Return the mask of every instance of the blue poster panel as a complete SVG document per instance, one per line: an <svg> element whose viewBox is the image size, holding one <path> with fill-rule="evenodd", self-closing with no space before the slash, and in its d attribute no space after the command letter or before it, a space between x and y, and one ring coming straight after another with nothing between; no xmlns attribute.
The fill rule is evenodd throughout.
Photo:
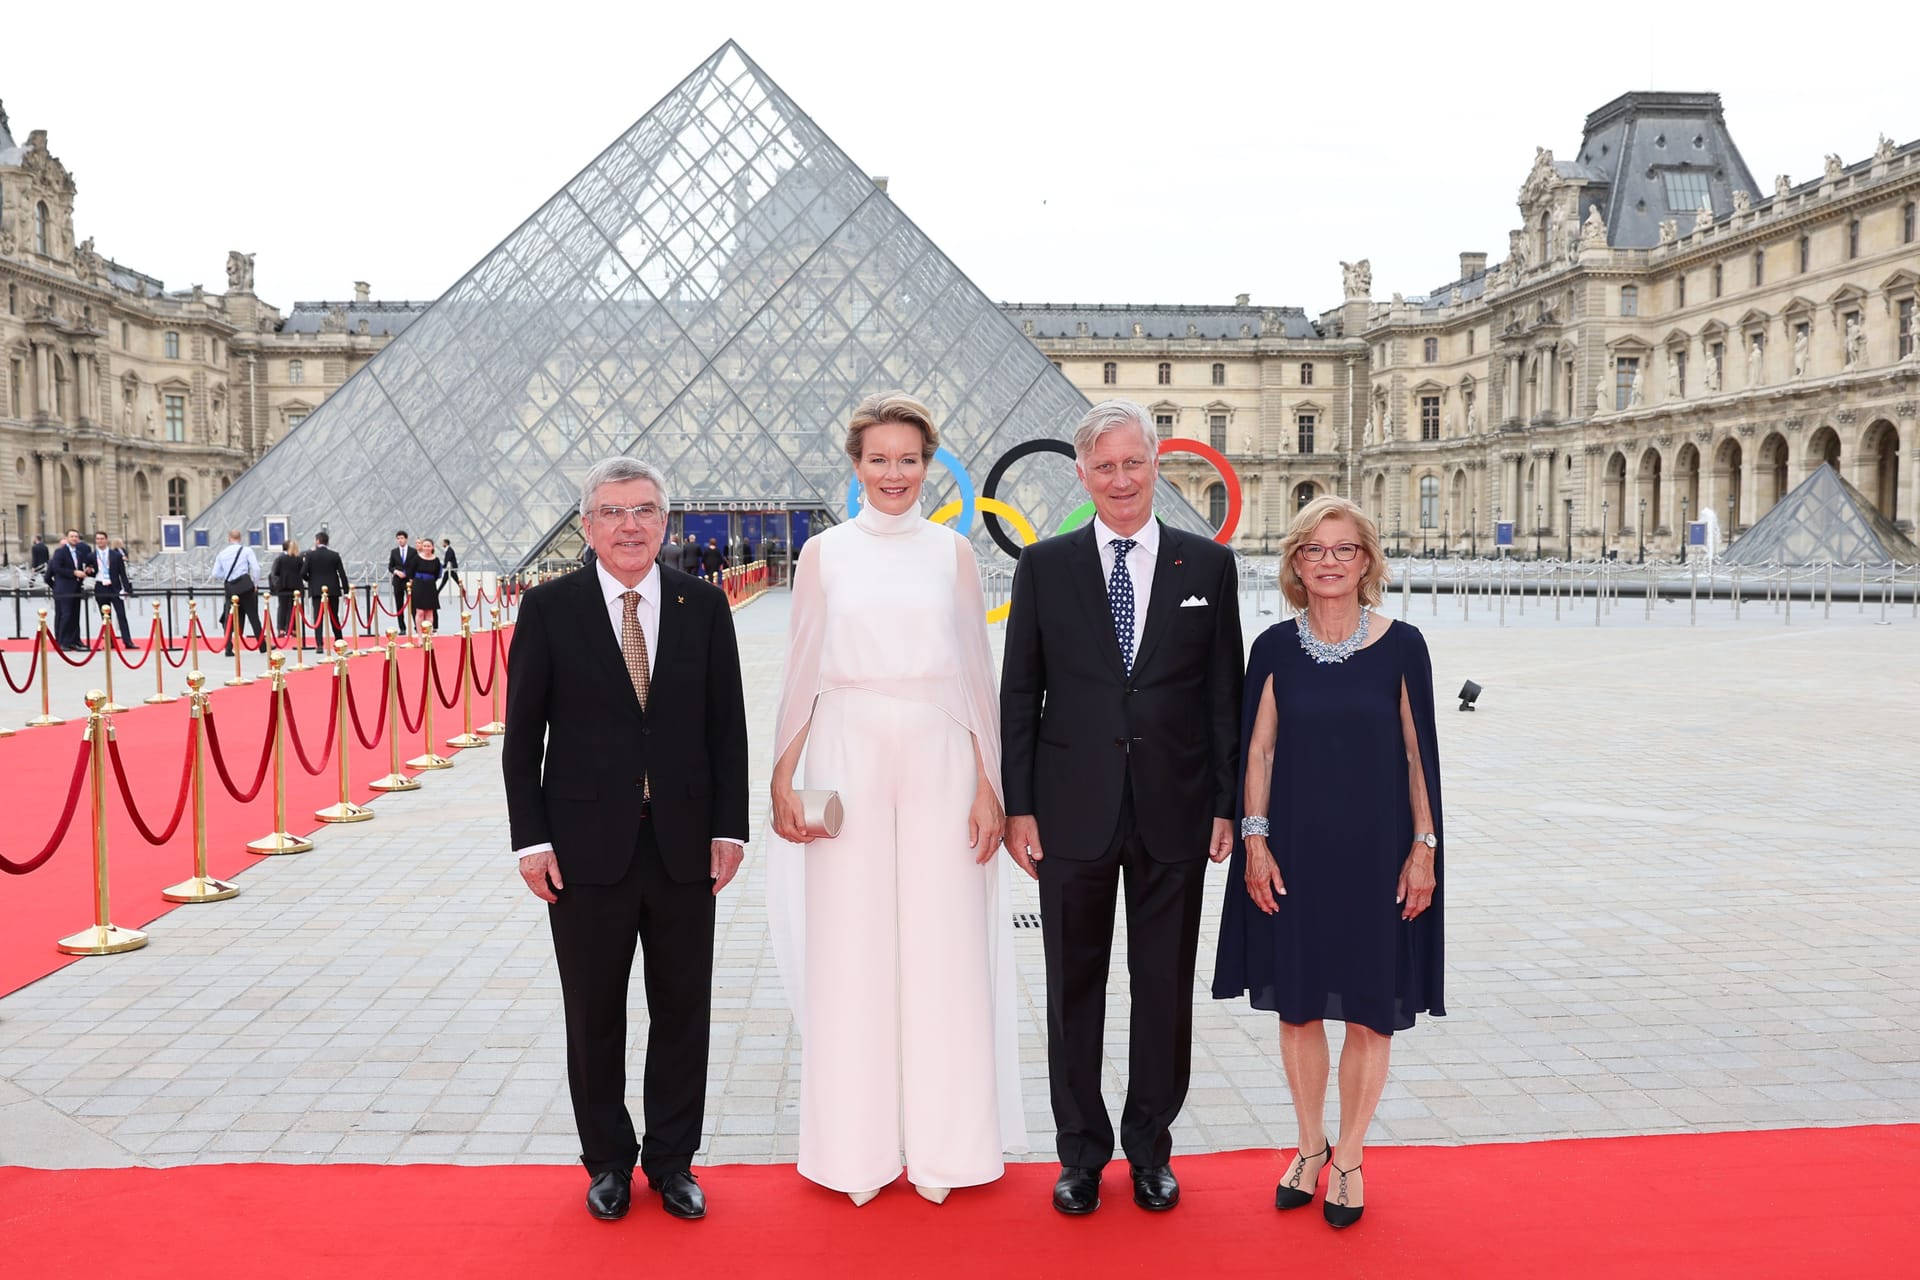
<svg viewBox="0 0 1920 1280"><path fill-rule="evenodd" d="M160 524L160 551L164 554L181 554L185 549L184 518L176 516L161 517Z"/></svg>
<svg viewBox="0 0 1920 1280"><path fill-rule="evenodd" d="M1495 525L1495 544L1499 547L1509 547L1513 545L1514 539L1514 521L1497 521Z"/></svg>

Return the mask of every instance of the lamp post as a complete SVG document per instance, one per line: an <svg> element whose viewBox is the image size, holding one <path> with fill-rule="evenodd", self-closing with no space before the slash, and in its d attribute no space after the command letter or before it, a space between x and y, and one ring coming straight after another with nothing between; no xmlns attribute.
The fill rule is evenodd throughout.
<svg viewBox="0 0 1920 1280"><path fill-rule="evenodd" d="M1477 558L1477 507L1470 509L1470 554L1472 558ZM1495 517L1497 522L1497 508Z"/></svg>
<svg viewBox="0 0 1920 1280"><path fill-rule="evenodd" d="M1690 501L1688 496L1683 495L1680 500L1682 511L1681 533L1680 537L1681 553L1680 561L1683 565L1688 562L1690 557L1689 539L1690 535L1690 523L1689 519Z"/></svg>
<svg viewBox="0 0 1920 1280"><path fill-rule="evenodd" d="M1541 541L1543 530L1544 515L1543 504L1536 503L1536 561L1542 558Z"/></svg>
<svg viewBox="0 0 1920 1280"><path fill-rule="evenodd" d="M1607 558L1608 546L1608 523L1610 511L1610 499L1603 499L1602 506L1602 522L1600 532L1600 546L1599 559L1604 562Z"/></svg>
<svg viewBox="0 0 1920 1280"><path fill-rule="evenodd" d="M1735 518L1737 498L1737 494L1729 493L1727 500L1727 519L1726 528L1728 545L1730 546L1735 534Z"/></svg>
<svg viewBox="0 0 1920 1280"><path fill-rule="evenodd" d="M0 567L10 567L10 538L7 533L8 516L4 513L0 513Z"/></svg>
<svg viewBox="0 0 1920 1280"><path fill-rule="evenodd" d="M1441 551L1441 556L1444 558L1450 555L1450 505L1443 509L1443 537Z"/></svg>
<svg viewBox="0 0 1920 1280"><path fill-rule="evenodd" d="M1573 516L1573 498L1563 498L1563 504L1564 519L1563 523L1566 545L1566 560L1571 563L1572 557L1572 548L1571 543Z"/></svg>
<svg viewBox="0 0 1920 1280"><path fill-rule="evenodd" d="M1638 543L1637 563L1645 563L1645 533L1646 517L1648 502L1643 496L1638 502L1639 510Z"/></svg>

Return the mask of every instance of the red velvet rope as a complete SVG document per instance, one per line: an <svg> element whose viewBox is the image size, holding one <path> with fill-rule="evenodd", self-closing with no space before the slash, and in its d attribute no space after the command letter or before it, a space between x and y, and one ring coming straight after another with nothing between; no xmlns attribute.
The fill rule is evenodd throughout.
<svg viewBox="0 0 1920 1280"><path fill-rule="evenodd" d="M407 733L415 733L421 731L426 711L427 686L428 674L423 663L420 694L419 714L411 719L407 716L404 700L404 682L397 682L397 700L401 723Z"/></svg>
<svg viewBox="0 0 1920 1280"><path fill-rule="evenodd" d="M137 808L128 781L116 738L108 737L108 750L119 792L129 816L141 836L151 845L160 846L168 842L177 830L184 814L191 787L193 762L200 731L200 722L196 719L190 723L189 742L175 807L164 831L157 834L149 828Z"/></svg>
<svg viewBox="0 0 1920 1280"><path fill-rule="evenodd" d="M470 648L468 652L468 663L474 682L474 693L476 697L483 699L490 697L492 692L495 673L498 665L498 630L489 631L489 659L488 678L484 684L480 681L476 658Z"/></svg>
<svg viewBox="0 0 1920 1280"><path fill-rule="evenodd" d="M52 856L67 833L75 813L92 755L91 737L83 737L70 784L69 793L54 832L45 846L37 855L22 862L15 862L0 854L0 872L13 875L24 875L36 870Z"/></svg>
<svg viewBox="0 0 1920 1280"><path fill-rule="evenodd" d="M31 688L38 670L41 646L37 643L32 651L33 656L22 684L15 685L6 667L4 652L0 652L0 678L4 678L7 687L17 694L26 693Z"/></svg>
<svg viewBox="0 0 1920 1280"><path fill-rule="evenodd" d="M332 682L333 687L327 721L327 730L325 742L317 764L308 761L297 727L297 718L292 712L290 688L284 691L282 697L286 705L286 719L288 734L293 746L295 755L302 769L311 776L317 776L325 770L333 751L338 721L340 690L341 681L337 679Z"/></svg>
<svg viewBox="0 0 1920 1280"><path fill-rule="evenodd" d="M70 658L64 649L57 645L51 646L53 651L69 666L77 668L87 665L100 650L101 642L101 636L96 634L93 640L86 650L86 655L78 660Z"/></svg>
<svg viewBox="0 0 1920 1280"><path fill-rule="evenodd" d="M432 674L433 684L438 696L439 705L451 711L459 706L459 683L456 679L453 698L449 699L440 675L436 659L435 646L428 644L426 663ZM468 657L469 641L463 636L461 644L460 662L464 664Z"/></svg>
<svg viewBox="0 0 1920 1280"><path fill-rule="evenodd" d="M122 664L129 671L138 671L150 660L159 641L159 621L156 616L152 621L148 640L143 650L141 659L136 662L124 656L133 650L133 646L122 645L115 635L113 642L115 652L121 655Z"/></svg>
<svg viewBox="0 0 1920 1280"><path fill-rule="evenodd" d="M270 702L270 711L266 726L266 739L263 745L260 763L251 786L244 791L234 785L228 773L221 749L213 708L209 705L205 714L205 723L210 751L218 776L230 795L239 803L249 803L260 793L271 760L274 737L280 714L279 699L274 697Z"/></svg>
<svg viewBox="0 0 1920 1280"><path fill-rule="evenodd" d="M347 685L348 708L355 735L363 748L373 751L377 748L385 732L389 700L385 695L386 674L383 669L378 716L373 734L369 736L364 731L358 711L350 678Z"/></svg>

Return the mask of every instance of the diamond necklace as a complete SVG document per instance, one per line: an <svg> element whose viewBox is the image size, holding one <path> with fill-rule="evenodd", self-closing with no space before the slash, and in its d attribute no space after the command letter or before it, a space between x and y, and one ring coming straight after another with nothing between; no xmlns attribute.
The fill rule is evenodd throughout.
<svg viewBox="0 0 1920 1280"><path fill-rule="evenodd" d="M1357 629L1343 640L1331 643L1323 641L1313 634L1306 614L1300 614L1298 629L1299 641L1303 652L1317 663L1326 664L1341 663L1364 646L1368 635L1371 609L1363 605Z"/></svg>

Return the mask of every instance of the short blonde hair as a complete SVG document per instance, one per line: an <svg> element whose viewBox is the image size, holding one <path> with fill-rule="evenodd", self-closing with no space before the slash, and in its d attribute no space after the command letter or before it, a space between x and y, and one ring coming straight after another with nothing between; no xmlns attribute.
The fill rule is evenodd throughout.
<svg viewBox="0 0 1920 1280"><path fill-rule="evenodd" d="M1295 610L1306 609L1309 595L1295 564L1295 553L1312 539L1319 526L1329 518L1344 517L1355 523L1367 565L1359 585L1360 602L1365 606L1378 607L1382 602L1390 576L1374 521L1356 504L1342 497L1327 495L1313 500L1300 510L1292 522L1281 548L1279 575L1281 589Z"/></svg>
<svg viewBox="0 0 1920 1280"><path fill-rule="evenodd" d="M928 409L921 403L903 391L895 390L870 395L857 406L848 425L845 446L846 455L857 464L861 457L865 433L868 428L885 423L896 423L917 428L923 436L922 462L931 462L938 448L939 436Z"/></svg>

